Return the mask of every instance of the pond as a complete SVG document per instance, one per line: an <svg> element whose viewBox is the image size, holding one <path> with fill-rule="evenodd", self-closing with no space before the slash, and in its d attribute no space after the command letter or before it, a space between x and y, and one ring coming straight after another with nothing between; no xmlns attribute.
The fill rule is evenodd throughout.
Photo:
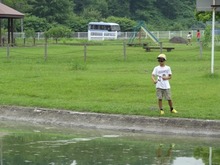
<svg viewBox="0 0 220 165"><path fill-rule="evenodd" d="M163 165L220 165L220 139L215 138L180 136L174 135L144 134L127 132L96 130L81 128L65 128L58 126L43 126L38 124L32 125L28 123L24 123L0 121L0 165Z"/></svg>

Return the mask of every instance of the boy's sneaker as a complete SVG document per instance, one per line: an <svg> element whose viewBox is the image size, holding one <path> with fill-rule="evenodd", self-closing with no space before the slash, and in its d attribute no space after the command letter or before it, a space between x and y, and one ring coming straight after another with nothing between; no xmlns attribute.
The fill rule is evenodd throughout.
<svg viewBox="0 0 220 165"><path fill-rule="evenodd" d="M160 115L164 115L164 111L162 110L160 110Z"/></svg>
<svg viewBox="0 0 220 165"><path fill-rule="evenodd" d="M171 109L171 113L178 113L174 108L172 111Z"/></svg>

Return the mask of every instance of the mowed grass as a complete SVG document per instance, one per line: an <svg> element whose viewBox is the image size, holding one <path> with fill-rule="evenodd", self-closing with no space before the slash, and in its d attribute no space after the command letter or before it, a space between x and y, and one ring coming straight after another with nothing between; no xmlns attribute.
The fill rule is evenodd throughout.
<svg viewBox="0 0 220 165"><path fill-rule="evenodd" d="M0 48L0 73L1 77L0 82L0 105L10 105L49 108L91 112L151 116L158 117L159 114L155 92L155 87L151 79L151 74L152 70L158 63L156 59L160 50L155 50L146 53L142 47L126 47L126 58L124 57L123 46L123 42L110 41L96 45L87 46L87 55L86 62L84 62L84 46L50 44L48 47L48 55L46 61L44 57L44 46L28 47L14 47L10 48L10 53L8 58L6 48ZM203 53L201 58L198 44L194 43L190 46L179 44L173 44L165 43L164 46L172 46L176 48L170 52L164 51L168 59L166 64L172 67L173 76L170 81L174 106L179 113L177 114L170 114L167 102L163 101L166 117L196 118L203 119L220 119L220 115L219 110L220 104L219 100L220 96L220 55L218 46L215 50L215 59L214 74L211 74L211 48L203 49Z"/></svg>

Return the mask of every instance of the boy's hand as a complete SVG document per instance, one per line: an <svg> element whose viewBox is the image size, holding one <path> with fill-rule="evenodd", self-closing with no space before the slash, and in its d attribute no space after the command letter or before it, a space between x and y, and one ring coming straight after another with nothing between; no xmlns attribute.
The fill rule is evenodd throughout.
<svg viewBox="0 0 220 165"><path fill-rule="evenodd" d="M170 76L163 76L162 79L165 80L169 80L170 78Z"/></svg>
<svg viewBox="0 0 220 165"><path fill-rule="evenodd" d="M164 80L167 80L167 76L162 76L163 81Z"/></svg>

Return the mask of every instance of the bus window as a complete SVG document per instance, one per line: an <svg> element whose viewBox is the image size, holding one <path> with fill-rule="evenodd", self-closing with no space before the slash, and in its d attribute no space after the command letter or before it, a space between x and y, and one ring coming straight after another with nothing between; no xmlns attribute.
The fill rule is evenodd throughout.
<svg viewBox="0 0 220 165"><path fill-rule="evenodd" d="M108 31L111 31L111 26L108 25L107 28Z"/></svg>
<svg viewBox="0 0 220 165"><path fill-rule="evenodd" d="M100 25L100 29L103 30L105 30L105 26L104 25Z"/></svg>

